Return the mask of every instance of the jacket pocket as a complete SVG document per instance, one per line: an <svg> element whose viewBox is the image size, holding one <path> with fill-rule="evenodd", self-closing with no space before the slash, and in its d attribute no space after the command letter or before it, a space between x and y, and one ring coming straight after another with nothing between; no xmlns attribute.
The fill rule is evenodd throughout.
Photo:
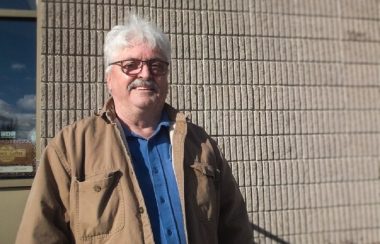
<svg viewBox="0 0 380 244"><path fill-rule="evenodd" d="M78 233L81 238L84 239L90 238L96 236L114 233L120 231L124 226L124 206L119 181L121 174L119 171L109 173L95 176L81 182L76 180L75 183L77 186L76 197L75 201L76 205L75 213L76 217Z"/></svg>
<svg viewBox="0 0 380 244"><path fill-rule="evenodd" d="M193 162L195 163L189 166L194 170L195 178L196 181L194 185L196 188L196 196L195 196L201 220L213 221L215 217L217 197L217 184L219 176L219 171L210 165L198 162Z"/></svg>

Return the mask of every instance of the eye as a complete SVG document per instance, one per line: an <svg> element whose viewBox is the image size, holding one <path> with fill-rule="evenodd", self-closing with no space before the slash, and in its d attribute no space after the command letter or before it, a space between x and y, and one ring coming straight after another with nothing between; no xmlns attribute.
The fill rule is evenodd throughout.
<svg viewBox="0 0 380 244"><path fill-rule="evenodd" d="M161 61L155 60L153 60L150 64L151 70L154 72L161 72L166 70L166 64Z"/></svg>
<svg viewBox="0 0 380 244"><path fill-rule="evenodd" d="M134 70L139 68L141 62L137 60L127 60L123 63L122 67L124 67L122 68L128 71Z"/></svg>

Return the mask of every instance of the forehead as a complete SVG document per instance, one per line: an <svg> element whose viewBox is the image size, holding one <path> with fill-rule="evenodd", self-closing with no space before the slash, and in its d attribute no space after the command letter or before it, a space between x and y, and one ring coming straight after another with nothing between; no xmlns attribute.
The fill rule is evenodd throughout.
<svg viewBox="0 0 380 244"><path fill-rule="evenodd" d="M119 60L126 59L131 59L129 58L145 60L159 58L163 60L164 56L160 50L156 48L154 48L149 45L145 43L139 43L127 47L123 49L122 49L118 52L117 56Z"/></svg>

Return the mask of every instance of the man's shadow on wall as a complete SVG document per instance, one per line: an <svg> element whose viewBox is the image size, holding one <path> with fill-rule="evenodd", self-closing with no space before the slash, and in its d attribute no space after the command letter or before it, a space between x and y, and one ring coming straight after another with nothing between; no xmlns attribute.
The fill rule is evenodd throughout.
<svg viewBox="0 0 380 244"><path fill-rule="evenodd" d="M273 234L264 229L257 225L251 223L251 226L254 232L262 235L266 238L270 239L276 243L281 244L288 244L290 243ZM255 243L254 241L253 243Z"/></svg>

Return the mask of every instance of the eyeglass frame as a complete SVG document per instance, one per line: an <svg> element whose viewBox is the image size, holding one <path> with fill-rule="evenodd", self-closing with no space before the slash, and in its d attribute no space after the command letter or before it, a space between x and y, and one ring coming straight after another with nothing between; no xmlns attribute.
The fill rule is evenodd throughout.
<svg viewBox="0 0 380 244"><path fill-rule="evenodd" d="M168 70L169 62L159 59L154 59L144 60L136 59L130 58L132 59L127 59L116 61L108 64L110 65L107 66L116 65L120 66L123 73L130 76L135 76L139 74L142 70L144 63L147 65L150 73L156 76L162 76L167 74L168 72ZM125 72L125 69L123 65L122 66L123 62L127 62L125 61L138 61L140 62L139 66L141 66L135 70L140 70L135 74L130 74L130 72ZM157 62L165 64L167 69L166 70L166 71L161 74L155 74L155 72L152 72L151 65L152 62Z"/></svg>

